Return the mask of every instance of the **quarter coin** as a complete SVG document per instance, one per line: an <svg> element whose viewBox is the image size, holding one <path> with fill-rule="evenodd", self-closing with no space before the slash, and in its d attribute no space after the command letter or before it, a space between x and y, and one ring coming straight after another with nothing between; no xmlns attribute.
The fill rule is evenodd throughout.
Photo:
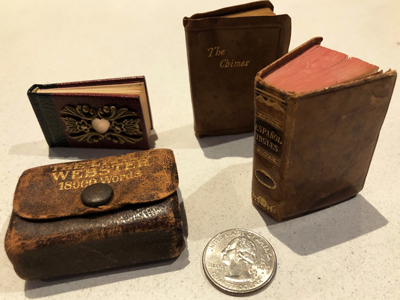
<svg viewBox="0 0 400 300"><path fill-rule="evenodd" d="M205 248L202 261L204 270L207 277L217 288L226 293L235 295L252 293L266 286L271 280L275 274L277 263L276 255L274 250L268 241L260 235L251 231L244 229L232 229L220 233L210 240Z"/></svg>

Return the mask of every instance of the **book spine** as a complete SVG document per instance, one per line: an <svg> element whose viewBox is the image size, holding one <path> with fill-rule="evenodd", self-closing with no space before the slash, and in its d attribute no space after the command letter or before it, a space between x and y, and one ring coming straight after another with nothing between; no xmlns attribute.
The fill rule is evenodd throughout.
<svg viewBox="0 0 400 300"><path fill-rule="evenodd" d="M252 185L252 199L254 204L259 207L274 218L280 221L280 205L282 202L282 172L284 168L284 148L286 143L285 130L285 126L287 102L279 95L256 81L255 88L255 119L254 142L253 176Z"/></svg>
<svg viewBox="0 0 400 300"><path fill-rule="evenodd" d="M59 122L59 119L56 112L50 95L46 94L38 94L34 92L34 85L28 92L28 97L42 130L49 147L69 147L68 142L66 138L64 130Z"/></svg>

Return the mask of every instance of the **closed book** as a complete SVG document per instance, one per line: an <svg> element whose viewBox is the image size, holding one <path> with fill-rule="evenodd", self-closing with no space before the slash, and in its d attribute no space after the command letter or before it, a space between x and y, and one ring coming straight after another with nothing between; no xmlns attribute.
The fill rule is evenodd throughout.
<svg viewBox="0 0 400 300"><path fill-rule="evenodd" d="M363 188L374 151L389 104L397 76L396 71L381 72L378 67L321 46L322 38L313 38L260 71L255 77L255 128L252 195L253 203L277 220L287 219L330 206L353 197Z"/></svg>
<svg viewBox="0 0 400 300"><path fill-rule="evenodd" d="M5 245L6 252L17 274L22 278L28 280L44 279L96 271L141 263L178 257L185 247L179 201L177 192L178 184L178 175L173 151L166 149L158 149L90 160L42 166L26 170L20 177L15 193L10 223L6 234Z"/></svg>
<svg viewBox="0 0 400 300"><path fill-rule="evenodd" d="M291 18L287 15L274 15L273 6L269 1L259 1L247 4L225 8L210 12L196 14L183 20L185 30L190 83L192 101L194 117L194 128L196 136L218 135L233 134L253 131L254 108L253 103L253 83L255 74L262 68L287 53L290 41L291 27Z"/></svg>
<svg viewBox="0 0 400 300"><path fill-rule="evenodd" d="M50 147L120 148L145 150L150 148L150 137L152 126L152 122L149 102L145 79L143 76L75 82L39 85L35 84L28 91L28 96L47 142Z"/></svg>

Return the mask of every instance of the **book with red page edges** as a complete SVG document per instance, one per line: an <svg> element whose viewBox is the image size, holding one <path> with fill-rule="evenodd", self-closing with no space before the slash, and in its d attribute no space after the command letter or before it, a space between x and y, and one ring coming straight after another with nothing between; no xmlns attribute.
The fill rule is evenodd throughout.
<svg viewBox="0 0 400 300"><path fill-rule="evenodd" d="M318 37L308 41L260 71L255 77L255 130L252 193L252 202L277 220L287 219L325 208L353 197L363 188L369 167L379 135L392 95L397 75L396 71L380 72L378 67L356 58L350 58L345 54L320 46L322 38Z"/></svg>

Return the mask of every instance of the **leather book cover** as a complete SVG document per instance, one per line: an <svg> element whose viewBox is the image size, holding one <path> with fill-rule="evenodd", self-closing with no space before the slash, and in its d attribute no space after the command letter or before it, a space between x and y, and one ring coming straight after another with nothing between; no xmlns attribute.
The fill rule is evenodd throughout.
<svg viewBox="0 0 400 300"><path fill-rule="evenodd" d="M41 85L35 84L28 91L28 97L41 127L49 147L71 147L140 149L145 150L150 148L149 137L152 127L151 114L145 79L143 76L75 82ZM136 86L144 91L140 93L136 92L132 94L123 94L114 88L118 87ZM107 91L110 87L114 89Z"/></svg>
<svg viewBox="0 0 400 300"><path fill-rule="evenodd" d="M183 19L185 31L190 82L192 102L194 115L194 127L196 136L233 134L253 131L253 119L254 115L253 98L253 83L255 74L262 68L284 55L288 50L291 32L291 18L287 15L274 15L273 6L269 1L259 1L242 5L225 8L210 12L197 14Z"/></svg>
<svg viewBox="0 0 400 300"><path fill-rule="evenodd" d="M302 93L286 92L267 84L262 78L283 66L312 47L321 43L322 38L313 38L260 71L255 77L255 130L252 193L252 202L277 220L289 219L310 212L325 208L351 198L362 190L383 122L387 112L397 75L395 71L380 72L326 88Z"/></svg>
<svg viewBox="0 0 400 300"><path fill-rule="evenodd" d="M178 195L178 175L173 151L166 149L158 149L90 160L49 165L28 169L21 175L15 191L12 214L5 240L6 252L16 272L21 278L29 280L52 278L67 275L77 274L147 262L178 257L185 247Z"/></svg>

